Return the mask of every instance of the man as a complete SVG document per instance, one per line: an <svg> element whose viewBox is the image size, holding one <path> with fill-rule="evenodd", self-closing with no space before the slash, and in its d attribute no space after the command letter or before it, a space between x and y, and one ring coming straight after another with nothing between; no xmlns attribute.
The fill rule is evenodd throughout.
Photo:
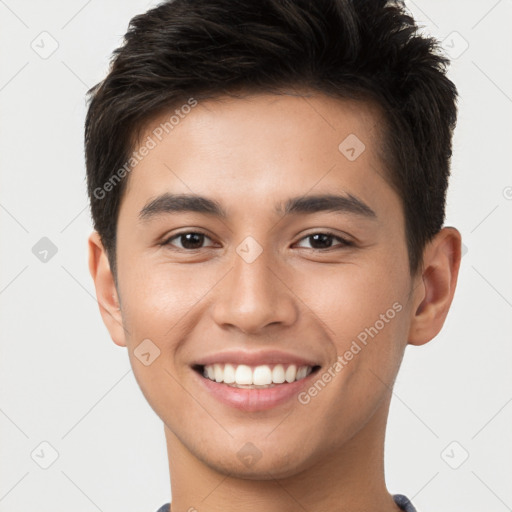
<svg viewBox="0 0 512 512"><path fill-rule="evenodd" d="M115 344L127 346L133 371L146 399L164 423L172 489L172 512L249 510L256 512L320 511L335 512L415 510L405 495L390 495L385 486L383 451L386 424L393 384L407 344L421 345L435 337L443 325L454 294L461 255L459 231L443 225L457 95L435 41L420 34L400 2L348 0L174 0L134 18L105 80L92 89L85 134L88 185L95 230L89 240L90 266L103 319Z"/></svg>

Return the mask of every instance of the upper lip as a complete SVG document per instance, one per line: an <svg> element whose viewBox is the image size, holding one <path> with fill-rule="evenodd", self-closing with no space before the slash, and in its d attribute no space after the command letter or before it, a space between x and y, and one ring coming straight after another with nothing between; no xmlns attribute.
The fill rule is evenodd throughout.
<svg viewBox="0 0 512 512"><path fill-rule="evenodd" d="M229 363L237 365L242 364L250 366L254 366L276 364L294 364L298 366L309 366L314 367L320 364L312 359L306 358L290 353L283 352L278 350L251 351L230 350L203 357L192 364L202 366L217 364L225 364Z"/></svg>

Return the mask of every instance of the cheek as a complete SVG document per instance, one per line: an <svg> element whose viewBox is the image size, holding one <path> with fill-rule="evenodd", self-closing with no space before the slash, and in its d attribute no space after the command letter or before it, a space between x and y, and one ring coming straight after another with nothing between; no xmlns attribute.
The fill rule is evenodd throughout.
<svg viewBox="0 0 512 512"><path fill-rule="evenodd" d="M374 265L347 265L328 275L318 275L315 281L316 285L322 285L321 289L313 287L310 281L303 295L310 297L308 304L321 320L330 341L333 357L342 357L343 370L339 373L345 375L340 379L336 379L340 387L353 384L353 392L363 393L369 380L377 382L379 378L388 383L392 381L400 363L407 340L408 322L408 290L409 282L406 274L401 269L398 260L394 265L383 257Z"/></svg>
<svg viewBox="0 0 512 512"><path fill-rule="evenodd" d="M130 337L151 336L169 340L173 329L178 329L182 320L186 319L187 315L215 283L215 276L209 276L204 273L199 274L188 268L181 268L175 265L146 265L127 267L125 272L120 267L120 277L123 318L126 327L130 332Z"/></svg>
<svg viewBox="0 0 512 512"><path fill-rule="evenodd" d="M327 329L332 336L347 334L354 335L366 328L371 326L397 302L403 305L406 296L407 282L402 272L384 264L371 267L367 265L349 264L336 267L326 267L317 271L313 279L310 273L302 277L301 281L296 281L296 289L302 290L298 295L305 298L305 302L317 315L324 322ZM394 318L397 307L387 316Z"/></svg>
<svg viewBox="0 0 512 512"><path fill-rule="evenodd" d="M187 399L180 384L189 370L188 366L180 364L182 347L186 346L186 338L194 328L194 316L201 303L200 299L212 285L187 271L162 265L139 264L138 266L127 264L119 269L121 288L123 322L127 333L127 346L134 375L147 401L159 416L164 417L165 411L184 407Z"/></svg>

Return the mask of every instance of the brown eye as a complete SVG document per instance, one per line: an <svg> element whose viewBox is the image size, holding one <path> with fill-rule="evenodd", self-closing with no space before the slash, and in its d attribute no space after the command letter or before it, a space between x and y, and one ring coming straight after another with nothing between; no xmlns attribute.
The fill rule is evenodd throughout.
<svg viewBox="0 0 512 512"><path fill-rule="evenodd" d="M304 240L308 240L314 250L322 250L331 249L333 246L333 240L337 240L342 243L337 246L348 246L352 245L352 243L336 235L329 233L325 233L321 232L311 234L301 239L301 243Z"/></svg>
<svg viewBox="0 0 512 512"><path fill-rule="evenodd" d="M165 241L163 245L175 246L179 249L188 250L195 250L203 248L203 245L206 239L210 241L210 238L204 234L199 232L182 232L173 236ZM175 240L179 243L174 242Z"/></svg>

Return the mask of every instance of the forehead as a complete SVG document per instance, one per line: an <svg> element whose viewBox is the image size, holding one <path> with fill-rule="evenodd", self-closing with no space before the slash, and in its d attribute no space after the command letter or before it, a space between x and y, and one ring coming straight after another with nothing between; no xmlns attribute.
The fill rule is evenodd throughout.
<svg viewBox="0 0 512 512"><path fill-rule="evenodd" d="M128 186L124 195L139 204L165 191L192 193L214 196L219 200L233 203L242 198L246 206L262 204L262 200L272 197L281 200L283 195L305 194L309 191L324 192L345 192L369 197L378 193L387 182L387 176L379 155L381 132L381 115L377 105L367 102L342 100L319 94L304 95L274 94L253 94L242 98L224 97L199 102L194 106L165 112L148 123L135 148L151 147L129 173Z"/></svg>

